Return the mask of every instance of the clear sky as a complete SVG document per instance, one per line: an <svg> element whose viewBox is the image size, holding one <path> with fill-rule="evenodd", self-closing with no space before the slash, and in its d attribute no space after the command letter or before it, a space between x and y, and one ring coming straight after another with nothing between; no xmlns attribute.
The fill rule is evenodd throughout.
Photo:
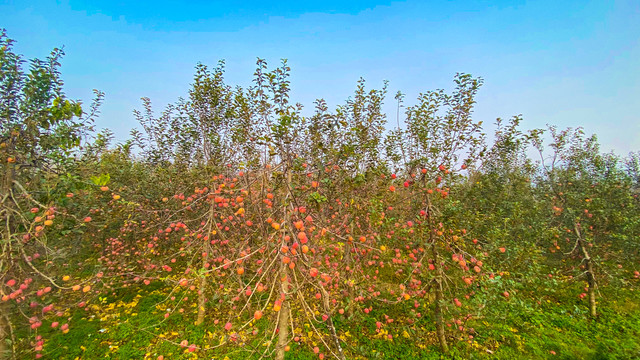
<svg viewBox="0 0 640 360"><path fill-rule="evenodd" d="M387 108L390 122L395 123L394 93L399 90L407 94L406 103L411 104L419 92L441 88L450 89L455 72L466 72L486 79L477 99L476 118L492 124L495 118L523 114L525 128L543 127L547 123L565 127L583 126L587 133L597 133L604 151L613 150L622 155L640 149L640 0L604 1L573 0L533 1L256 1L192 1L183 3L156 1L38 1L0 0L0 24L16 42L16 51L30 58L46 56L53 47L65 46L66 54L62 69L68 96L88 102L94 87L107 93L98 126L111 128L121 141L135 125L132 110L141 107L140 97L150 97L157 112L180 96L186 96L197 61L214 66L220 58L227 62L227 83L246 86L250 84L257 56L276 66L280 58L287 58L292 69L292 99L305 105L310 111L314 98L324 98L334 107L353 93L358 77L364 77L370 86L381 87L383 80L390 80Z"/></svg>

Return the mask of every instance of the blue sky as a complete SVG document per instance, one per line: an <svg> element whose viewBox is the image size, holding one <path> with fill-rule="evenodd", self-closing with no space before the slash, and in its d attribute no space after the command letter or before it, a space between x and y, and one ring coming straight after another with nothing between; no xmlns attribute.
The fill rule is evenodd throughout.
<svg viewBox="0 0 640 360"><path fill-rule="evenodd" d="M553 124L563 127L584 127L587 133L597 133L604 151L613 150L622 155L640 148L640 0L615 1L324 1L319 2L291 1L192 1L188 3L153 1L22 1L0 0L0 24L16 42L16 51L30 58L46 56L53 47L66 46L62 69L68 96L89 102L93 87L105 91L106 99L97 126L111 128L121 141L135 124L131 111L141 107L140 97L150 97L157 112L180 96L186 96L197 62L213 65L220 59L226 59L228 84L250 85L257 57L265 58L273 66L286 57L292 69L292 98L311 111L314 98L325 98L332 107L339 104L352 94L359 77L364 77L371 87L381 87L383 80L391 81L386 108L391 123L395 123L394 93L399 90L407 94L406 103L411 104L419 92L441 88L450 89L455 72L469 73L485 78L485 84L477 96L476 118L492 124L495 118L523 114L525 129Z"/></svg>

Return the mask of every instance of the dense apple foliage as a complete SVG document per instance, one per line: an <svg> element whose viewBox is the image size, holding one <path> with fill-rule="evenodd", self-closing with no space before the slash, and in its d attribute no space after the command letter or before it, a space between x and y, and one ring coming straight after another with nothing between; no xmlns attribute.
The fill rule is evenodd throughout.
<svg viewBox="0 0 640 360"><path fill-rule="evenodd" d="M452 93L440 90L421 93L392 130L382 109L388 86L368 91L364 80L359 80L354 95L332 112L323 100L316 100L314 114L303 116L303 106L290 102L289 69L285 60L274 71L258 59L253 85L246 89L225 84L223 61L214 70L199 64L189 94L155 117L150 99L143 99L143 111L134 112L140 126L127 141L113 146L110 131L94 132L93 123L104 95L100 91L88 109L66 98L58 69L62 51L56 49L46 60L31 60L26 71L23 60L12 51L12 40L0 34L0 171L2 178L0 276L0 358L60 357L75 350L61 339L99 319L102 329L83 341L82 352L95 341L105 357L164 359L183 357L288 358L393 358L393 344L409 341L419 352L481 357L496 353L509 337L494 335L507 319L547 313L548 302L567 310L563 316L597 323L612 299L623 298L637 308L640 261L640 155L632 154L626 159L600 151L595 137L586 137L581 129L521 131L519 115L506 122L499 119L489 141L482 123L473 119L473 105L483 80L457 73ZM144 326L129 325L131 332L149 335L149 343L135 344L137 355L117 353L120 346L97 338L130 321L113 313L120 308L132 319L144 310ZM377 343L372 353L365 349L361 339ZM404 106L404 94L397 93L398 110ZM552 347L542 357L557 354Z"/></svg>

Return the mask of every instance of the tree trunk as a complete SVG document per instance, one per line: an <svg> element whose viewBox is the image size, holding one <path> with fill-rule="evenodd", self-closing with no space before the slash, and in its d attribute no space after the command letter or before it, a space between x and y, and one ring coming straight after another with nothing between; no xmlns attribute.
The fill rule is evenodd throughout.
<svg viewBox="0 0 640 360"><path fill-rule="evenodd" d="M198 311L196 325L201 325L204 321L206 310L206 291L208 283L206 273L202 273L200 279L198 299ZM207 256L203 256L202 262L203 266L202 267L203 271L207 270L204 266L210 256L211 248L208 243L202 248L207 252ZM211 234L211 231L208 232Z"/></svg>
<svg viewBox="0 0 640 360"><path fill-rule="evenodd" d="M198 312L197 316L196 325L200 325L204 322L204 318L206 313L206 298L205 291L207 283L205 275L203 274L200 280L198 304Z"/></svg>
<svg viewBox="0 0 640 360"><path fill-rule="evenodd" d="M205 253L206 251L206 256L203 256L202 263L202 270L205 271L206 270L204 266L211 254L212 247L210 243L212 241L213 231L215 220L215 202L211 198L211 204L209 217L208 232L203 249ZM199 287L198 308L198 312L197 316L196 325L199 325L203 323L206 312L206 298L207 278L205 272L201 276Z"/></svg>
<svg viewBox="0 0 640 360"><path fill-rule="evenodd" d="M436 282L435 291L435 297L434 316L436 324L436 331L441 350L443 353L447 353L449 350L445 335L445 331L442 312L443 291L442 282L442 270L435 242L432 244L433 260L436 273L435 282Z"/></svg>
<svg viewBox="0 0 640 360"><path fill-rule="evenodd" d="M434 316L436 327L436 331L441 350L443 353L447 353L449 350L445 334L445 329L443 319L442 305L443 297L443 288L442 284L443 274L443 270L440 261L437 245L437 238L434 237L434 229L432 221L431 204L428 194L426 197L429 238L429 243L431 244L434 269L436 274L435 279L435 293Z"/></svg>
<svg viewBox="0 0 640 360"><path fill-rule="evenodd" d="M596 298L596 292L595 294L596 287L594 271L593 266L593 262L582 238L579 226L576 224L574 228L578 239L578 243L584 256L585 262L588 291L589 305L589 312L592 317L597 317Z"/></svg>
<svg viewBox="0 0 640 360"><path fill-rule="evenodd" d="M11 356L11 349L8 345L6 340L9 338L8 324L5 318L6 314L7 306L3 304L0 308L2 313L0 316L0 359L9 359Z"/></svg>
<svg viewBox="0 0 640 360"><path fill-rule="evenodd" d="M281 295L282 305L279 313L278 328L278 341L276 349L276 360L284 360L286 347L289 339L289 325L290 305L287 296L289 289L288 265L281 261L280 273L281 285ZM288 192L283 201L282 207L284 211L284 219L283 230L285 232L290 223L290 220L287 201L289 199L292 180L292 175L290 167L291 163L289 161L285 170L287 173L287 190ZM282 243L284 245L285 238L283 234Z"/></svg>
<svg viewBox="0 0 640 360"><path fill-rule="evenodd" d="M289 285L288 273L286 264L282 263L280 271L281 281L281 293L285 295L285 297L282 301L281 309L279 313L278 328L278 341L276 351L276 360L284 360L285 352L285 347L287 346L289 334L289 302L286 296Z"/></svg>
<svg viewBox="0 0 640 360"><path fill-rule="evenodd" d="M591 260L588 260L587 265L587 278L588 286L589 306L590 314L593 318L597 316L596 301L595 284L595 280L593 274L593 268Z"/></svg>
<svg viewBox="0 0 640 360"><path fill-rule="evenodd" d="M3 270L3 272L11 267L11 255L9 251L11 247L11 237L14 225L8 208L12 205L12 200L9 195L13 187L14 175L14 167L12 163L6 163L6 171L2 179L2 190L0 193L0 208L5 208L4 212L5 216L2 220L2 226L7 228L7 232L3 232L4 236L2 250L0 261L0 266ZM15 358L15 354L13 354L13 346L15 346L10 329L10 323L8 305L5 301L0 304L0 359L6 359ZM12 346L9 346L8 342L9 338L12 342Z"/></svg>
<svg viewBox="0 0 640 360"><path fill-rule="evenodd" d="M581 249L585 258L586 266L586 273L588 290L589 306L589 310L591 317L597 317L595 285L596 287L593 267L593 263L588 252L581 239L579 241Z"/></svg>

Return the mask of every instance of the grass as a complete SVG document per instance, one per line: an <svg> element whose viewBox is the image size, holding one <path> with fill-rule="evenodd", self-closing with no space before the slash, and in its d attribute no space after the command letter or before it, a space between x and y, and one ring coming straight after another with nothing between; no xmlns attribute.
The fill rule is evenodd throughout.
<svg viewBox="0 0 640 360"><path fill-rule="evenodd" d="M589 319L584 304L564 293L563 302L545 301L540 303L524 296L501 301L492 301L492 308L485 311L482 317L472 318L465 326L475 328L473 340L451 342L452 347L450 354L444 355L438 350L433 322L429 315L429 308L422 305L418 310L424 315L411 325L406 322L414 316L412 303L401 306L386 306L376 305L370 314L356 313L351 320L336 315L334 322L348 358L353 359L570 359L607 360L640 358L640 312L637 292L617 290L616 297L602 299L598 319ZM166 297L161 284L153 284L146 287L121 289L115 294L102 299L102 303L89 305L90 310L73 309L69 314L71 329L67 334L48 328L43 330L47 359L156 359L158 355L164 355L166 359L241 359L258 358L261 351L251 354L246 350L263 348L262 337L244 337L247 332L240 331L240 339L236 342L205 351L201 350L191 353L176 344L186 339L191 344L216 346L225 335L221 324L194 325L195 310L185 305L185 313L175 312L165 321L163 304L156 308ZM311 349L319 339L304 339L308 342L294 343L286 359L318 359ZM395 326L383 326L381 334L377 332L375 323L387 315L395 320ZM269 330L270 321L257 321L254 328L262 335ZM207 318L225 318L227 313L214 313L212 309ZM449 329L449 335L458 336L462 335ZM393 340L385 338L389 334L393 335Z"/></svg>

